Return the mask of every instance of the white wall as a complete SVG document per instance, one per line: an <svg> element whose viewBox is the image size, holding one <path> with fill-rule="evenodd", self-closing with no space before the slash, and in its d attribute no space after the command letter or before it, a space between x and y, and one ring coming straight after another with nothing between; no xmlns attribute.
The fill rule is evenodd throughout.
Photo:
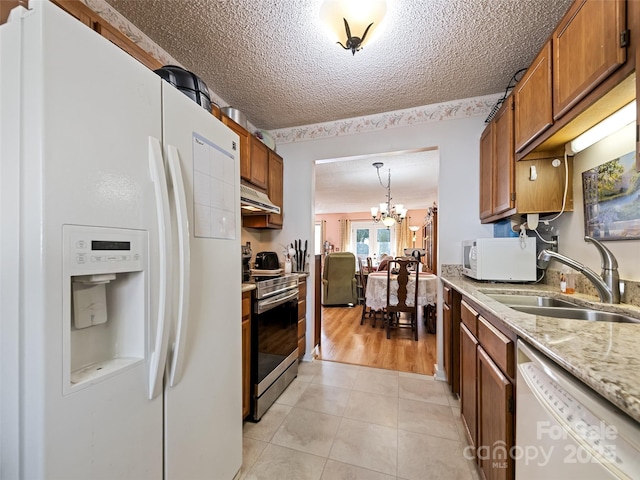
<svg viewBox="0 0 640 480"><path fill-rule="evenodd" d="M635 122L611 136L595 144L574 157L573 191L574 195L574 211L566 213L556 221L559 234L559 252L576 260L597 272L601 270L600 257L594 246L584 241L584 217L582 179L582 172L609 161L635 150ZM626 280L640 281L640 240L631 241L609 241L605 242L606 247L610 249L618 261L620 278ZM551 268L560 269L561 265L554 263Z"/></svg>
<svg viewBox="0 0 640 480"><path fill-rule="evenodd" d="M278 152L284 159L284 226L282 231L274 233L272 239L276 244L289 243L294 239L308 239L313 243L314 207L314 164L316 160L438 146L440 152L440 167L438 209L439 231L439 264L460 264L460 242L465 239L483 236L492 236L492 226L479 224L479 139L484 126L484 117L470 117L382 130L374 132L278 145ZM313 336L313 295L308 295L307 351L309 355ZM438 338L438 365L442 365L441 319L439 317ZM309 290L313 289L313 272L310 273Z"/></svg>

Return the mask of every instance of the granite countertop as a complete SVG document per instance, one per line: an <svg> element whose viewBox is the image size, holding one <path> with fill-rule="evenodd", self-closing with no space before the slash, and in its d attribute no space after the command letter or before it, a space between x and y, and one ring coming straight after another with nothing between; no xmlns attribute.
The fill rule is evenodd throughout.
<svg viewBox="0 0 640 480"><path fill-rule="evenodd" d="M251 283L242 283L242 291L243 293L249 291L256 289L256 285Z"/></svg>
<svg viewBox="0 0 640 480"><path fill-rule="evenodd" d="M579 294L562 294L557 287L546 285L529 285L479 282L465 277L443 275L441 280L468 297L500 319L519 336L546 355L559 365L596 391L640 423L640 324L601 322L555 318L524 313L514 310L489 297L484 293L516 293L535 294L566 299L590 308L617 312L640 318L640 308L626 304L606 305L599 302L597 297Z"/></svg>

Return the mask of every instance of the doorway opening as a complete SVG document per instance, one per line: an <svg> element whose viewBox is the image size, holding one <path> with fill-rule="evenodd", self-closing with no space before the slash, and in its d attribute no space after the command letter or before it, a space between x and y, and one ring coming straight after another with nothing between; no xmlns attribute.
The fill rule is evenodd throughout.
<svg viewBox="0 0 640 480"><path fill-rule="evenodd" d="M428 208L438 201L439 151L437 146L415 150L319 160L315 164L315 194L314 203L316 231L316 243L321 245L318 253L323 261L329 252L350 251L366 264L367 257L378 260L381 254L402 255L402 250L413 246L413 233L407 234L409 226L423 226ZM431 375L437 362L436 335L428 332L423 322L419 322L419 341L414 341L409 331L394 331L389 340L379 319L374 328L370 319L360 324L363 304L351 307L333 306L316 308L319 318L315 320L320 343L315 352L319 359ZM397 224L388 228L372 219L371 207L377 206L386 199L387 189L380 183L373 162L383 162L380 172L390 176L391 204L404 204L408 212L402 226ZM423 228L417 233L421 237ZM418 246L423 243L419 237Z"/></svg>

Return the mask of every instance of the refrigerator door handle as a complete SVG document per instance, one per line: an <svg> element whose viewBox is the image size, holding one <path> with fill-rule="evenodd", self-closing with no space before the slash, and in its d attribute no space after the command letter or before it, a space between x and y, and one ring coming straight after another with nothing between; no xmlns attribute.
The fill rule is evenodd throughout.
<svg viewBox="0 0 640 480"><path fill-rule="evenodd" d="M171 224L168 187L163 159L161 143L157 138L149 137L149 163L151 178L154 185L158 228L159 266L158 317L153 351L150 356L149 377L149 399L153 399L162 392L163 382L162 382L166 361L170 331L168 318L171 313L169 289L169 281L172 277L170 257L171 251Z"/></svg>
<svg viewBox="0 0 640 480"><path fill-rule="evenodd" d="M167 151L169 171L173 188L173 194L175 205L178 235L179 267L178 317L177 315L176 335L169 371L169 385L172 387L180 381L184 362L189 311L190 285L190 251L189 224L186 195L180 163L179 152L175 146L169 145Z"/></svg>

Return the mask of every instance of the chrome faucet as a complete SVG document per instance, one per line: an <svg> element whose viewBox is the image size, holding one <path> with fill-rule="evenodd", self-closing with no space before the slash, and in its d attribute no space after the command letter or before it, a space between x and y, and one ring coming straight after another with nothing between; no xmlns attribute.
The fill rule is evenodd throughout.
<svg viewBox="0 0 640 480"><path fill-rule="evenodd" d="M589 236L584 236L585 241L590 242L596 247L600 254L602 271L600 276L592 270L578 262L570 258L550 250L542 250L538 256L538 267L546 270L549 261L553 259L570 267L584 274L592 283L595 287L598 293L601 302L606 303L620 303L620 283L618 271L618 264L612 252L605 247L602 243Z"/></svg>

